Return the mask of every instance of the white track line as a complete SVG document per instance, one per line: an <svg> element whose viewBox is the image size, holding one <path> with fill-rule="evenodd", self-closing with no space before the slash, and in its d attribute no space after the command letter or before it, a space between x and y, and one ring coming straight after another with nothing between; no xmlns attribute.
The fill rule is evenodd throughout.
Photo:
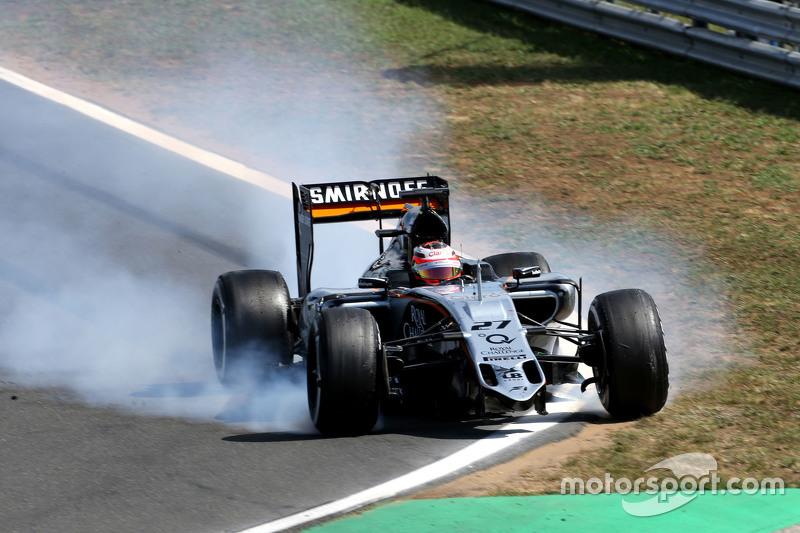
<svg viewBox="0 0 800 533"><path fill-rule="evenodd" d="M291 187L288 183L262 172L255 170L235 161L197 147L115 113L98 105L86 101L40 83L0 66L0 79L25 90L74 110L98 121L113 127L212 169L257 186L286 198L292 198Z"/></svg>
<svg viewBox="0 0 800 533"><path fill-rule="evenodd" d="M558 407L558 414L548 421L523 423L515 422L504 425L494 433L445 458L407 474L339 500L245 530L243 533L266 533L280 531L329 516L358 508L368 504L393 497L403 492L441 478L486 458L558 424L571 413L580 411L584 401L575 399L550 405L551 413L555 414L553 407ZM94 119L212 169L257 186L286 198L292 198L290 185L270 175L250 168L237 162L194 146L122 116L102 107L47 86L0 66L0 79L51 101L58 103ZM506 435L503 430L514 428L514 432Z"/></svg>
<svg viewBox="0 0 800 533"><path fill-rule="evenodd" d="M561 401L548 404L550 414L547 421L513 422L504 425L490 435L440 460L392 480L338 500L270 522L240 531L240 533L269 533L282 531L333 515L353 510L380 501L394 497L402 493L456 472L559 424L572 413L579 412L586 402L581 398L574 397L579 386L569 386L572 392L570 401ZM514 430L506 435L505 430Z"/></svg>

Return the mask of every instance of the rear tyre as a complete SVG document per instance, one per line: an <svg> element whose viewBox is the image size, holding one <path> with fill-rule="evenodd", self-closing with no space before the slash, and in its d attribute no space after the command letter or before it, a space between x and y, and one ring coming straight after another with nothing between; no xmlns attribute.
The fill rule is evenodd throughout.
<svg viewBox="0 0 800 533"><path fill-rule="evenodd" d="M542 273L547 273L551 272L549 264L542 254L535 252L510 252L506 253L493 255L485 258L482 261L489 263L498 277L505 278L512 276L514 268L534 266L539 266Z"/></svg>
<svg viewBox="0 0 800 533"><path fill-rule="evenodd" d="M666 402L669 385L667 355L661 323L654 301L648 293L639 289L625 289L599 294L589 308L588 327L600 339L598 356L593 371L596 380L596 388L602 404L609 414L618 419L630 419L651 415L661 410Z"/></svg>
<svg viewBox="0 0 800 533"><path fill-rule="evenodd" d="M307 364L307 378L309 410L313 422L321 433L329 435L358 435L368 433L376 423L380 407L379 366L380 338L376 322L367 310L355 308L324 308L316 321L312 345L308 351Z"/></svg>
<svg viewBox="0 0 800 533"><path fill-rule="evenodd" d="M213 358L218 378L225 386L262 383L271 368L278 364L290 364L293 359L293 340L291 330L291 305L288 289L282 275L276 271L258 270L244 270L225 273L218 278L212 295L211 319Z"/></svg>

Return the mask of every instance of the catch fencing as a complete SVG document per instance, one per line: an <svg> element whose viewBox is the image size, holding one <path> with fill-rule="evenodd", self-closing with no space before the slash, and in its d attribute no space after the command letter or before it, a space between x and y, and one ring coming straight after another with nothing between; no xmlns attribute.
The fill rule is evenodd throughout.
<svg viewBox="0 0 800 533"><path fill-rule="evenodd" d="M800 3L763 0L631 0L623 2L610 0L488 0L494 3L514 8L567 25L665 52L711 64L747 75L794 87L800 87Z"/></svg>

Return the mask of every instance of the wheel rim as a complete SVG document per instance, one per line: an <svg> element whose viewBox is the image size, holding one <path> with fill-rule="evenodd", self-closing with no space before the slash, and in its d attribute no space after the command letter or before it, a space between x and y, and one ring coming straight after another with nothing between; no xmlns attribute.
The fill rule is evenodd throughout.
<svg viewBox="0 0 800 533"><path fill-rule="evenodd" d="M608 366L604 349L602 349L602 356L600 359L602 363L602 367L592 366L593 375L597 378L595 385L597 393L602 405L606 406L608 400L609 388L609 377ZM588 328L595 336L602 346L603 340L603 331L599 326L599 321L595 309L590 308L588 320Z"/></svg>
<svg viewBox="0 0 800 533"><path fill-rule="evenodd" d="M215 368L220 379L224 377L226 369L227 336L225 315L223 310L224 306L219 300L215 300L212 309L212 343Z"/></svg>
<svg viewBox="0 0 800 533"><path fill-rule="evenodd" d="M307 381L308 403L312 421L316 424L318 420L320 406L321 384L321 377L319 373L317 346L315 341L312 346L309 347L307 361Z"/></svg>

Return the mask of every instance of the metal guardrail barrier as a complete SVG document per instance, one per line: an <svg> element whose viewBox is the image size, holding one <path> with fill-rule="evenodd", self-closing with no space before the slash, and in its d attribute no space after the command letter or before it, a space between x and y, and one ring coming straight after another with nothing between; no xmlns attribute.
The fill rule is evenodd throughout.
<svg viewBox="0 0 800 533"><path fill-rule="evenodd" d="M793 1L786 4L767 0L629 0L617 3L611 0L488 0L494 3L514 8L560 23L680 56L701 61L744 74L800 89L800 53L794 50L800 48L800 10Z"/></svg>
<svg viewBox="0 0 800 533"><path fill-rule="evenodd" d="M791 9L788 5L766 0L752 0L744 2L732 0L691 0L687 1L663 0L632 0L628 2L654 11L686 17L698 23L712 21L716 25L748 36L753 39L762 38L792 46L800 44L800 9Z"/></svg>

